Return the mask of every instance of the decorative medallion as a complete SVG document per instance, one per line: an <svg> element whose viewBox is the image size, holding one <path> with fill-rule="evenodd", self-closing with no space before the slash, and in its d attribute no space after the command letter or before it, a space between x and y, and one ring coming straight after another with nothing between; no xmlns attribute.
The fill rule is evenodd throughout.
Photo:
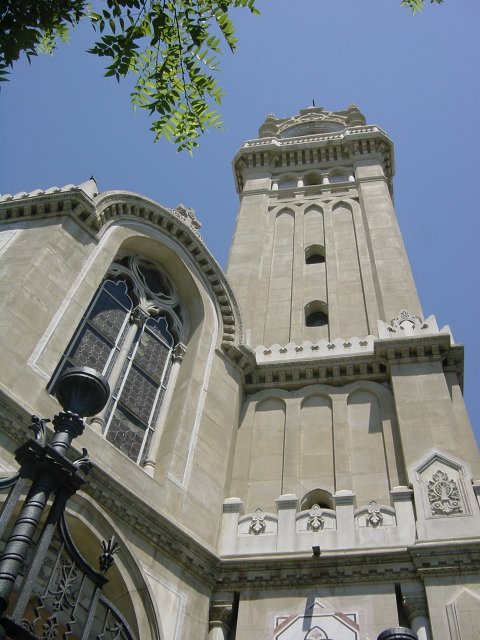
<svg viewBox="0 0 480 640"><path fill-rule="evenodd" d="M369 504L368 509L368 513L366 517L366 522L367 520L368 525L375 527L374 528L382 524L383 520L383 516L380 510L376 501L372 500Z"/></svg>
<svg viewBox="0 0 480 640"><path fill-rule="evenodd" d="M325 523L322 510L318 504L314 504L309 512L309 517L307 523L307 528L313 531L318 531L323 528Z"/></svg>
<svg viewBox="0 0 480 640"><path fill-rule="evenodd" d="M252 515L252 518L250 526L250 533L257 535L265 532L266 528L265 515L262 509L259 506Z"/></svg>
<svg viewBox="0 0 480 640"><path fill-rule="evenodd" d="M432 477L427 486L428 490L428 495L433 515L449 515L457 513L464 513L464 509L462 503L458 486L456 482L448 477L448 474L439 469Z"/></svg>

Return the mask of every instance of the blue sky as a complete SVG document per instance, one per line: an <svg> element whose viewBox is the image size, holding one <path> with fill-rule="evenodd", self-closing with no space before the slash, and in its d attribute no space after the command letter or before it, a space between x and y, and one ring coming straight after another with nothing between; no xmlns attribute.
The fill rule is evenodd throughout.
<svg viewBox="0 0 480 640"><path fill-rule="evenodd" d="M429 5L415 18L395 0L257 0L262 15L256 18L241 10L233 13L240 41L237 54L224 53L220 82L227 93L222 109L226 131L208 133L193 157L178 153L166 141L153 144L146 114L131 109L128 94L130 84L104 78L101 61L84 52L95 36L87 23L74 31L69 45L62 45L55 55L17 64L0 94L0 194L80 183L93 174L101 190L123 189L141 193L169 207L181 203L194 208L203 224L202 235L217 260L225 266L238 203L229 162L243 141L254 137L268 112L284 118L313 103L335 111L356 102L370 123L380 125L394 140L396 157L395 206L426 317L435 313L439 325L450 324L456 341L466 344L465 393L471 417L480 438L480 356L478 278L480 272L478 204L475 195L479 172L476 154L480 139L477 121L480 104L480 48L478 34L480 7L478 0L446 0L442 6Z"/></svg>

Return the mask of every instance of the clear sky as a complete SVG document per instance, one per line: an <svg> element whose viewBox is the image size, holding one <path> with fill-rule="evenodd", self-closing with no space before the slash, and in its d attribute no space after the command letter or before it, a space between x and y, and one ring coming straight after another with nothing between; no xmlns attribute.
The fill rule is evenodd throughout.
<svg viewBox="0 0 480 640"><path fill-rule="evenodd" d="M442 6L427 4L423 13L414 17L395 0L259 0L260 18L239 10L233 14L240 40L237 54L224 53L220 81L227 94L222 108L226 131L207 134L193 157L178 153L166 142L153 144L146 113L132 112L128 96L129 86L103 77L102 62L83 51L93 42L93 33L88 23L75 31L68 45L62 45L55 55L17 64L0 94L0 194L80 183L94 175L100 190L121 189L138 192L172 208L181 202L195 209L203 224L202 235L213 254L224 267L238 205L229 162L245 139L256 137L258 128L269 111L284 118L313 103L337 111L355 102L371 124L379 124L393 139L396 154L395 205L426 316L434 313L440 326L450 324L455 340L465 344L465 395L476 432L480 439L480 351L478 278L480 273L478 187L480 87L479 0L446 0Z"/></svg>

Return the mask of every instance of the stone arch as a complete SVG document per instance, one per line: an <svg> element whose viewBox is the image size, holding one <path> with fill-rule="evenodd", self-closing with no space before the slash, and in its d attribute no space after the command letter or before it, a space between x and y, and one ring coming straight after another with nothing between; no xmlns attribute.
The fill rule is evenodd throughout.
<svg viewBox="0 0 480 640"><path fill-rule="evenodd" d="M322 183L322 174L318 171L308 171L304 176L303 183L304 181L304 186L310 186L321 185Z"/></svg>
<svg viewBox="0 0 480 640"><path fill-rule="evenodd" d="M292 286L294 255L295 215L291 208L285 208L276 213L274 221L272 254L270 268L268 293L263 342L267 347L275 342L285 344L289 341L290 333L292 307Z"/></svg>
<svg viewBox="0 0 480 640"><path fill-rule="evenodd" d="M333 492L335 486L333 424L332 401L328 395L316 392L307 394L302 400L300 406L299 453L299 481L300 485L298 491L301 495L320 486Z"/></svg>
<svg viewBox="0 0 480 640"><path fill-rule="evenodd" d="M347 200L341 200L334 203L332 209L331 226L329 242L334 256L342 256L341 260L330 260L327 255L327 266L329 270L329 280L333 284L333 293L329 297L329 303L332 320L336 335L348 338L355 336L366 336L369 332L366 305L355 222L353 204Z"/></svg>
<svg viewBox="0 0 480 640"><path fill-rule="evenodd" d="M334 509L333 498L331 492L325 489L321 488L314 488L306 493L300 500L300 511L311 509L314 504L318 504L322 508Z"/></svg>
<svg viewBox="0 0 480 640"><path fill-rule="evenodd" d="M288 174L281 176L278 180L278 189L280 190L287 189L296 188L298 183L298 179L296 175L292 174Z"/></svg>
<svg viewBox="0 0 480 640"><path fill-rule="evenodd" d="M275 500L281 495L284 455L284 447L287 406L284 397L286 393L279 390L266 390L253 395L248 399L243 408L243 415L237 437L235 457L233 466L231 494L239 497L244 501L246 514L260 507L265 511L276 512Z"/></svg>
<svg viewBox="0 0 480 640"><path fill-rule="evenodd" d="M325 243L324 216L323 209L317 205L310 205L304 209L304 248L312 244L318 244L324 247Z"/></svg>
<svg viewBox="0 0 480 640"><path fill-rule="evenodd" d="M357 496L357 504L366 504L373 499L380 503L390 504L390 485L383 431L382 417L379 399L372 391L359 388L350 393L347 400L347 409L350 437L351 457L352 489Z"/></svg>

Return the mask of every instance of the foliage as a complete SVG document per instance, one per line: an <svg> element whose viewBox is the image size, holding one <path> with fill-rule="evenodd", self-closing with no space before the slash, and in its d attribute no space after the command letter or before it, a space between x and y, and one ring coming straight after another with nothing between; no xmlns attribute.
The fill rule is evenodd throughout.
<svg viewBox="0 0 480 640"><path fill-rule="evenodd" d="M236 46L233 23L229 14L230 9L242 7L257 15L255 0L98 0L95 5L96 11L91 10L87 0L3 0L0 9L0 81L7 79L9 69L24 53L29 61L40 52L52 53L59 39L66 40L70 29L82 19L89 19L98 32L99 38L89 52L107 58L106 75L120 79L130 74L136 75L136 83L131 95L134 107L146 108L153 117L151 127L156 140L163 136L176 144L178 149L191 151L198 146L198 137L210 127L218 128L222 125L217 107L221 104L223 93L215 78L222 39L233 52ZM401 4L415 13L423 8L425 0L401 0ZM441 4L444 0L430 0L431 3Z"/></svg>
<svg viewBox="0 0 480 640"><path fill-rule="evenodd" d="M163 136L177 145L178 150L187 149L190 153L198 144L198 137L210 127L220 128L222 124L216 107L221 104L223 93L215 78L222 39L233 52L237 43L229 9L243 7L256 14L255 0L103 0L95 12L90 10L86 0L5 0L0 11L0 80L5 80L10 66L24 53L29 60L41 51L51 53L55 48L57 39L66 39L69 29L87 16L99 33L99 38L89 52L109 59L105 74L119 80L129 74L137 76L132 95L133 106L147 109L153 117L152 128L156 140Z"/></svg>
<svg viewBox="0 0 480 640"><path fill-rule="evenodd" d="M401 0L401 5L411 10L413 14L414 14L423 9L426 0ZM444 0L430 0L430 3L442 4Z"/></svg>

